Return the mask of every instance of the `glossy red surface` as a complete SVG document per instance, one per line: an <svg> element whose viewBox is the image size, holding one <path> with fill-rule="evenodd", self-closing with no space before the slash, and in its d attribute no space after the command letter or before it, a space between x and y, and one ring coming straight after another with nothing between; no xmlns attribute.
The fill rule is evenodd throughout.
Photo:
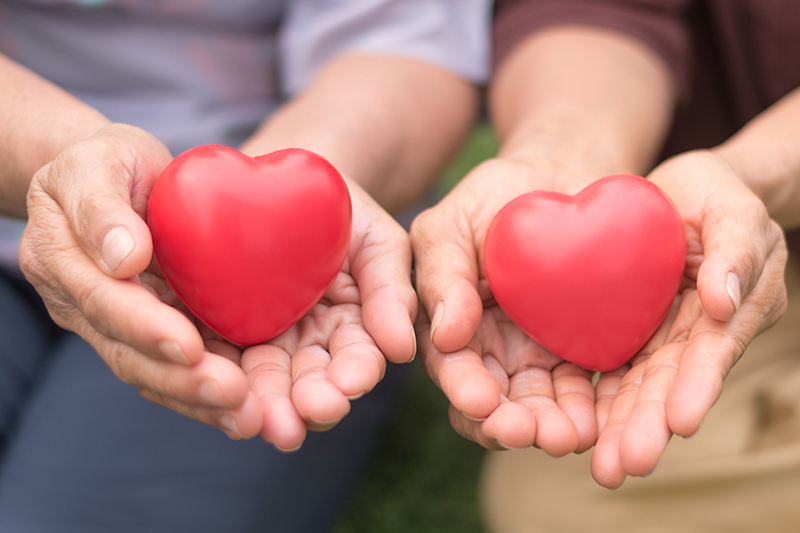
<svg viewBox="0 0 800 533"><path fill-rule="evenodd" d="M188 150L174 159L157 180L149 201L148 222L153 238L155 256L162 271L175 292L196 316L225 338L239 345L252 345L271 339L291 327L319 301L338 275L348 250L352 221L352 209L348 189L339 172L322 157L303 149L288 149L253 158L225 146L206 145Z"/></svg>
<svg viewBox="0 0 800 533"><path fill-rule="evenodd" d="M685 264L686 245L683 225L677 210L667 196L655 185L639 176L616 175L600 179L573 196L543 191L527 193L511 201L498 212L486 235L483 261L488 282L498 303L515 324L548 350L584 368L597 371L610 371L627 362L649 339L666 316L680 285Z"/></svg>

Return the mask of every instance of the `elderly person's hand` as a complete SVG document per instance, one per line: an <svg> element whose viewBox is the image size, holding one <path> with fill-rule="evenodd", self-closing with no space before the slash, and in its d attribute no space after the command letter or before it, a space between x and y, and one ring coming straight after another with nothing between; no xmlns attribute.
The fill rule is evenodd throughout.
<svg viewBox="0 0 800 533"><path fill-rule="evenodd" d="M417 298L411 283L411 245L407 233L355 183L349 182L353 207L353 227L349 252L338 278L322 300L297 324L285 333L267 343L245 349L241 362L263 407L264 416L262 437L282 450L293 450L302 445L307 429L324 430L334 427L350 410L350 401L370 391L384 375L387 360L397 364L413 360L416 350L416 341L413 326L417 311Z"/></svg>
<svg viewBox="0 0 800 533"><path fill-rule="evenodd" d="M477 167L437 206L421 214L412 225L411 235L414 248L418 293L427 314L419 321L418 334L422 359L428 374L451 401L450 416L452 425L461 435L491 449L516 448L537 445L553 456L586 450L594 444L596 437L594 394L590 373L562 360L538 345L509 320L493 299L483 269L482 253L485 234L495 214L514 197L538 188L575 193L597 176L567 173L546 162L537 167L514 160L492 159Z"/></svg>
<svg viewBox="0 0 800 533"><path fill-rule="evenodd" d="M219 428L235 439L259 434L264 416L242 368L235 362L241 351L202 328L175 298L152 259L152 240L145 220L149 195L155 180L172 157L166 148L148 133L130 126L111 124L85 140L74 143L34 175L28 194L28 224L21 243L20 260L24 273L39 292L57 324L78 333L93 346L117 376L125 382L138 387L143 396L166 407Z"/></svg>
<svg viewBox="0 0 800 533"><path fill-rule="evenodd" d="M687 257L683 292L664 323L645 348L629 364L614 372L602 376L597 384L597 418L600 435L592 457L592 474L599 484L608 487L618 487L628 475L642 476L652 472L673 434L685 437L693 435L721 393L725 377L755 336L771 326L785 311L786 295L783 276L787 255L782 229L770 218L764 205L737 176L726 160L716 153L703 151L684 154L667 161L654 170L649 176L674 202L684 222L687 241Z"/></svg>

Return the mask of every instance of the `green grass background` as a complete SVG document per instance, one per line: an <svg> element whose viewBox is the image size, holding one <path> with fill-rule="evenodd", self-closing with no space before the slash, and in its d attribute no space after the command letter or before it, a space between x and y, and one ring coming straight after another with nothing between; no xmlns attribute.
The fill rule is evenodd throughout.
<svg viewBox="0 0 800 533"><path fill-rule="evenodd" d="M478 483L484 452L481 447L460 437L450 426L447 416L448 401L426 375L417 359L412 364L408 389L391 423L382 446L334 533L438 533L483 531L478 504ZM475 130L438 185L441 195L453 187L471 168L497 152L498 143L491 129L482 123Z"/></svg>

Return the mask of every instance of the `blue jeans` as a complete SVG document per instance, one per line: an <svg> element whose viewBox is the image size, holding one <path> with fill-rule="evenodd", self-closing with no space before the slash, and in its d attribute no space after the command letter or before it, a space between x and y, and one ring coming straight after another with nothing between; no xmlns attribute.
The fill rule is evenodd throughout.
<svg viewBox="0 0 800 533"><path fill-rule="evenodd" d="M321 532L330 529L374 451L402 384L402 368L392 367L375 391L354 402L351 413L333 431L310 434L300 451L284 455L259 439L235 442L217 430L141 399L136 389L119 381L92 348L76 335L55 327L37 297L25 282L3 273L0 277L0 532L18 533L169 532Z"/></svg>

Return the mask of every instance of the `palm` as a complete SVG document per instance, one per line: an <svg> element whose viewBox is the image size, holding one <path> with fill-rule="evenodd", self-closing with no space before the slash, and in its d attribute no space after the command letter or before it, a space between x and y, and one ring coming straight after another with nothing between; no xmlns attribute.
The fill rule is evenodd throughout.
<svg viewBox="0 0 800 533"><path fill-rule="evenodd" d="M773 324L784 308L783 269L786 260L783 239L759 202L715 159L706 155L692 154L663 164L651 177L673 199L684 221L687 241L687 260L682 290L666 319L654 336L629 365L601 377L597 385L597 415L600 432L592 463L593 476L601 484L612 488L621 484L627 475L644 475L652 472L673 433L686 437L693 435L721 392L724 379L753 337ZM743 290L739 299L739 278L752 288ZM742 272L732 279L730 272ZM737 310L734 298L741 302Z"/></svg>
<svg viewBox="0 0 800 533"><path fill-rule="evenodd" d="M251 347L244 351L241 363L250 380L252 389L260 399L265 412L265 422L261 436L283 449L294 449L304 441L306 429L323 430L332 427L350 411L349 401L371 390L381 378L385 369L385 359L364 327L358 292L351 277L342 272L334 285L321 302L289 330L265 344Z"/></svg>
<svg viewBox="0 0 800 533"><path fill-rule="evenodd" d="M496 158L485 162L471 171L438 206L420 215L412 227L411 233L415 248L419 295L433 321L423 319L418 326L421 353L429 376L440 387L451 402L450 415L452 425L462 435L488 448L519 448L535 444L554 456L588 449L595 441L594 391L589 373L565 362L542 348L515 326L493 300L482 266L481 253L486 232L496 213L511 199L530 190L568 187L567 192L577 192L581 185L592 180L584 173L571 177L549 164L536 167L518 161Z"/></svg>
<svg viewBox="0 0 800 533"><path fill-rule="evenodd" d="M533 443L554 455L562 455L574 451L584 451L594 444L596 433L592 408L594 398L590 372L581 369L565 361L542 347L517 327L499 307L495 304L484 309L484 316L476 336L482 348L484 363L500 386L503 397L528 409L536 432ZM503 442L519 442L522 438L517 427L500 425L496 431L505 433L499 439Z"/></svg>
<svg viewBox="0 0 800 533"><path fill-rule="evenodd" d="M301 445L308 429L323 430L333 427L349 412L351 400L369 392L383 377L387 359L397 363L406 362L413 357L415 345L412 323L416 313L416 299L410 283L411 248L405 231L358 188L351 185L354 210L354 225L348 256L337 278L322 300L296 324L283 334L262 345L246 348L241 363L264 410L263 438L283 449L293 449Z"/></svg>

